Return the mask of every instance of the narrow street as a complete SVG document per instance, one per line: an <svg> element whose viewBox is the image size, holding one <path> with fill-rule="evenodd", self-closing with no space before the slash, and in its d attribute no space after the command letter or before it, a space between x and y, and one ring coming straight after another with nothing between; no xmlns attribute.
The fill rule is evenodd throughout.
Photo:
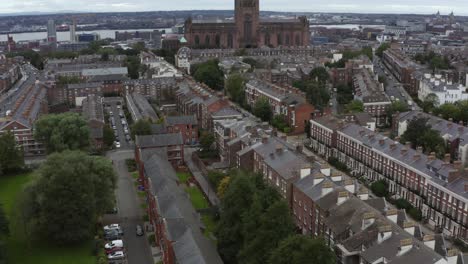
<svg viewBox="0 0 468 264"><path fill-rule="evenodd" d="M136 225L143 225L142 217L144 213L139 200L137 196L131 175L128 173L125 161L127 159L133 158L133 150L121 150L114 152L109 152L107 155L113 162L118 179L118 187L116 191L116 195L118 211L115 221L123 226L124 236L123 238L127 256L128 264L152 264L154 263L147 237L146 236L136 236Z"/></svg>

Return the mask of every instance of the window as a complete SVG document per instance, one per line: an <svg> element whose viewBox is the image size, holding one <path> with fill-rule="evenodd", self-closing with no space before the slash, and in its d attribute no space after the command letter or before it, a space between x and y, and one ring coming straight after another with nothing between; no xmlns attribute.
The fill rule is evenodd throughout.
<svg viewBox="0 0 468 264"><path fill-rule="evenodd" d="M205 44L206 46L210 46L210 36L208 35L206 36L205 37Z"/></svg>
<svg viewBox="0 0 468 264"><path fill-rule="evenodd" d="M198 35L196 35L195 38L195 45L199 45L200 43L200 39Z"/></svg>

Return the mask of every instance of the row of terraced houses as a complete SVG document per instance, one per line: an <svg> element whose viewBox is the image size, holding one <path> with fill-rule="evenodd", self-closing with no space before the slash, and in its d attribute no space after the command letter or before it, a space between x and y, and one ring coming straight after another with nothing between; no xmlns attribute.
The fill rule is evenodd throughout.
<svg viewBox="0 0 468 264"><path fill-rule="evenodd" d="M333 117L324 117L311 121L311 148L324 157L333 157L346 164L355 176L361 176L370 181L382 179L388 183L389 191L397 198L403 198L407 200L414 206L421 210L424 218L431 226L449 236L467 240L468 183L467 171L462 169L461 162L456 160L453 164L448 161L436 159L435 154L425 155L419 147L416 151L407 144L403 145L384 136L354 124L347 124Z"/></svg>

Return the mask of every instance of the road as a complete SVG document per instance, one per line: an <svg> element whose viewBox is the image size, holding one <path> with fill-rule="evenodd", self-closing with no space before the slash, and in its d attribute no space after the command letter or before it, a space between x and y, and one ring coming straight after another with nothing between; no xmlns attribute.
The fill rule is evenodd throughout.
<svg viewBox="0 0 468 264"><path fill-rule="evenodd" d="M110 108L106 108L114 113L113 114L113 115L115 122L116 129L118 137L118 142L119 140L122 149L125 149L130 148L133 146L132 141L128 142L126 139L126 135L124 132L124 128L121 122L123 120L125 120L126 124L128 124L127 120L125 119L125 115L122 119L119 115L119 112L122 111L121 107L120 105L119 107L116 102L110 102ZM110 120L106 120L107 123Z"/></svg>
<svg viewBox="0 0 468 264"><path fill-rule="evenodd" d="M374 69L377 75L381 76L385 76L387 82L385 86L385 91L389 97L392 97L400 101L408 103L408 101L412 101L412 110L421 110L414 102L412 98L404 88L402 84L395 78L381 61L376 57L374 59Z"/></svg>
<svg viewBox="0 0 468 264"><path fill-rule="evenodd" d="M124 236L123 238L126 249L128 264L153 264L154 262L148 241L148 239L144 236L138 237L135 233L136 225L144 226L142 221L143 211L136 193L131 175L128 173L125 161L127 159L133 158L134 154L133 150L122 150L110 152L106 156L113 161L115 171L117 172L118 178L118 187L116 193L118 212L117 216L114 218L116 222L120 223L124 231Z"/></svg>
<svg viewBox="0 0 468 264"><path fill-rule="evenodd" d="M39 71L29 64L21 65L21 72L23 76L10 90L0 96L0 117L5 115L8 110L12 109L14 104L23 90L33 85L38 78L40 78L40 74Z"/></svg>

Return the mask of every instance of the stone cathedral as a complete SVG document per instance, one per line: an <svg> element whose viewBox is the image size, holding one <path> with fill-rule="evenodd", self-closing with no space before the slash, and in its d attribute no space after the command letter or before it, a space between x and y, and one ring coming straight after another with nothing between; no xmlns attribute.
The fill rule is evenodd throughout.
<svg viewBox="0 0 468 264"><path fill-rule="evenodd" d="M291 47L298 46L308 46L310 39L309 23L306 17L300 17L296 19L260 19L259 0L235 0L235 12L234 21L230 20L192 20L190 17L185 23L185 37L190 47L195 48L219 48L228 49L232 48L236 49L241 48L256 48L264 46L272 47L283 46L287 46Z"/></svg>

